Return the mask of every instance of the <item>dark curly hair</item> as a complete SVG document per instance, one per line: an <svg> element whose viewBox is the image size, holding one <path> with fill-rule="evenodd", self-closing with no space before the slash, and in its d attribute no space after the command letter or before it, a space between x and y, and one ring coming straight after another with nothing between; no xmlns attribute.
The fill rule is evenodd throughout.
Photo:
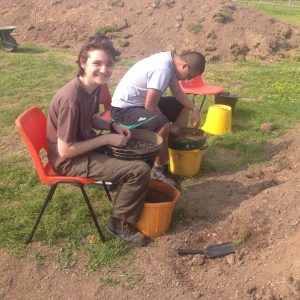
<svg viewBox="0 0 300 300"><path fill-rule="evenodd" d="M80 51L76 62L79 66L79 70L78 75L82 77L85 73L85 72L81 66L81 62L86 62L88 58L88 52L92 50L96 50L98 49L102 50L115 61L118 55L119 57L120 53L120 52L114 48L112 41L107 37L103 35L96 35L94 36L89 36L82 46Z"/></svg>

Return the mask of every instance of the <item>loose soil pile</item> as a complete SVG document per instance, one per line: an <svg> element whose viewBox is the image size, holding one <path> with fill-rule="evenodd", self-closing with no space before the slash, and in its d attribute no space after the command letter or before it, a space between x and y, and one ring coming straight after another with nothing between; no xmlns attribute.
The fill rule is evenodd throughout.
<svg viewBox="0 0 300 300"><path fill-rule="evenodd" d="M106 32L113 39L116 46L120 48L124 56L145 56L159 51L172 50L196 50L204 53L208 60L215 61L222 60L265 59L295 56L297 51L300 39L299 27L294 27L280 22L257 12L250 8L242 7L229 0L151 0L147 1L133 0L109 0L105 1L95 0L80 1L76 0L30 0L26 1L20 0L12 1L0 0L0 26L16 25L16 38L19 43L32 42L46 44L56 47L72 47L77 48L82 44L82 40L98 31Z"/></svg>

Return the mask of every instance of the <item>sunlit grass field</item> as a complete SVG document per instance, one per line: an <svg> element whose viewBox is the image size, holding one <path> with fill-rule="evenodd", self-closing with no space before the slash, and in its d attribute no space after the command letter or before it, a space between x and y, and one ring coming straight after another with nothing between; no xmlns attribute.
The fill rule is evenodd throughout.
<svg viewBox="0 0 300 300"><path fill-rule="evenodd" d="M285 22L296 25L300 26L300 0L292 0L290 4L291 7L289 8L289 0L269 0L257 1L259 0L241 1L237 0L238 4L245 6L250 7L265 14L273 17Z"/></svg>
<svg viewBox="0 0 300 300"><path fill-rule="evenodd" d="M0 179L1 204L0 217L0 248L19 255L24 255L26 247L23 243L32 226L49 187L40 184L27 151L15 126L14 121L21 112L34 105L40 106L46 114L51 99L57 89L61 87L75 75L77 70L75 63L76 54L68 50L59 50L31 45L23 45L15 53L0 52L0 126L1 130L0 163L1 170ZM214 170L235 170L266 161L265 148L269 140L281 134L299 122L300 108L300 62L291 60L287 60L280 62L243 62L208 64L205 75L207 82L225 87L225 91L240 95L236 108L232 124L232 134L221 136L212 136L208 137L209 145L202 162L200 174L189 181L195 184L201 181L203 176ZM35 252L33 259L42 260L50 256L63 268L70 268L76 264L76 257L81 254L87 257L87 267L94 269L131 255L129 249L120 242L111 240L102 245L98 240L95 229L79 190L71 187L61 187L50 204L38 228L34 239L46 247L51 247L50 254L41 250ZM87 190L103 230L111 207L102 190L91 188ZM260 125L264 122L271 122L276 130L269 132L261 132ZM213 103L213 97L208 97L202 111L202 125L205 120L208 106ZM218 154L229 150L237 159L231 160ZM133 63L124 59L119 64L127 66ZM175 215L173 226L178 225L179 216ZM196 97L198 105L202 97ZM116 87L111 85L111 92Z"/></svg>

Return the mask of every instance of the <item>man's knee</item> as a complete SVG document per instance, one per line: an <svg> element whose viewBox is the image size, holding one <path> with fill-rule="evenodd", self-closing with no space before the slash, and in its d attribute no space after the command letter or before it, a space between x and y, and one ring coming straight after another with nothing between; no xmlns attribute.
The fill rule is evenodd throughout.
<svg viewBox="0 0 300 300"><path fill-rule="evenodd" d="M164 115L160 114L161 115L157 116L156 120L154 119L155 123L156 122L158 130L155 131L159 132L169 130L169 122L168 118Z"/></svg>

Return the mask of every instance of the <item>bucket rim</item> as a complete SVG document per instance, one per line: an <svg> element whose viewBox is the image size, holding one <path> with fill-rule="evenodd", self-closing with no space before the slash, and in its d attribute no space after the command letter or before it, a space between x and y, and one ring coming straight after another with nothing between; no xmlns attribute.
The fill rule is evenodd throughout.
<svg viewBox="0 0 300 300"><path fill-rule="evenodd" d="M180 191L174 186L172 185L159 180L154 179L150 179L148 187L157 191L167 192L168 196L169 194L168 192L173 193L170 195L173 199L172 201L168 201L156 203L151 202L144 202L144 205L150 208L160 207L165 207L174 206L178 200L181 195ZM159 186L163 188L160 190L157 189Z"/></svg>
<svg viewBox="0 0 300 300"><path fill-rule="evenodd" d="M191 134L196 136L195 132L199 133L199 138L201 139L194 141L190 141L184 142L176 140L179 137L174 137L169 139L168 148L175 150L196 150L200 149L205 145L207 141L206 140L207 134L203 129L197 128L181 128L181 132L186 133L191 133Z"/></svg>
<svg viewBox="0 0 300 300"><path fill-rule="evenodd" d="M215 95L216 97L220 96L226 98L231 98L238 99L242 97L240 95L229 92L222 92L220 93Z"/></svg>

